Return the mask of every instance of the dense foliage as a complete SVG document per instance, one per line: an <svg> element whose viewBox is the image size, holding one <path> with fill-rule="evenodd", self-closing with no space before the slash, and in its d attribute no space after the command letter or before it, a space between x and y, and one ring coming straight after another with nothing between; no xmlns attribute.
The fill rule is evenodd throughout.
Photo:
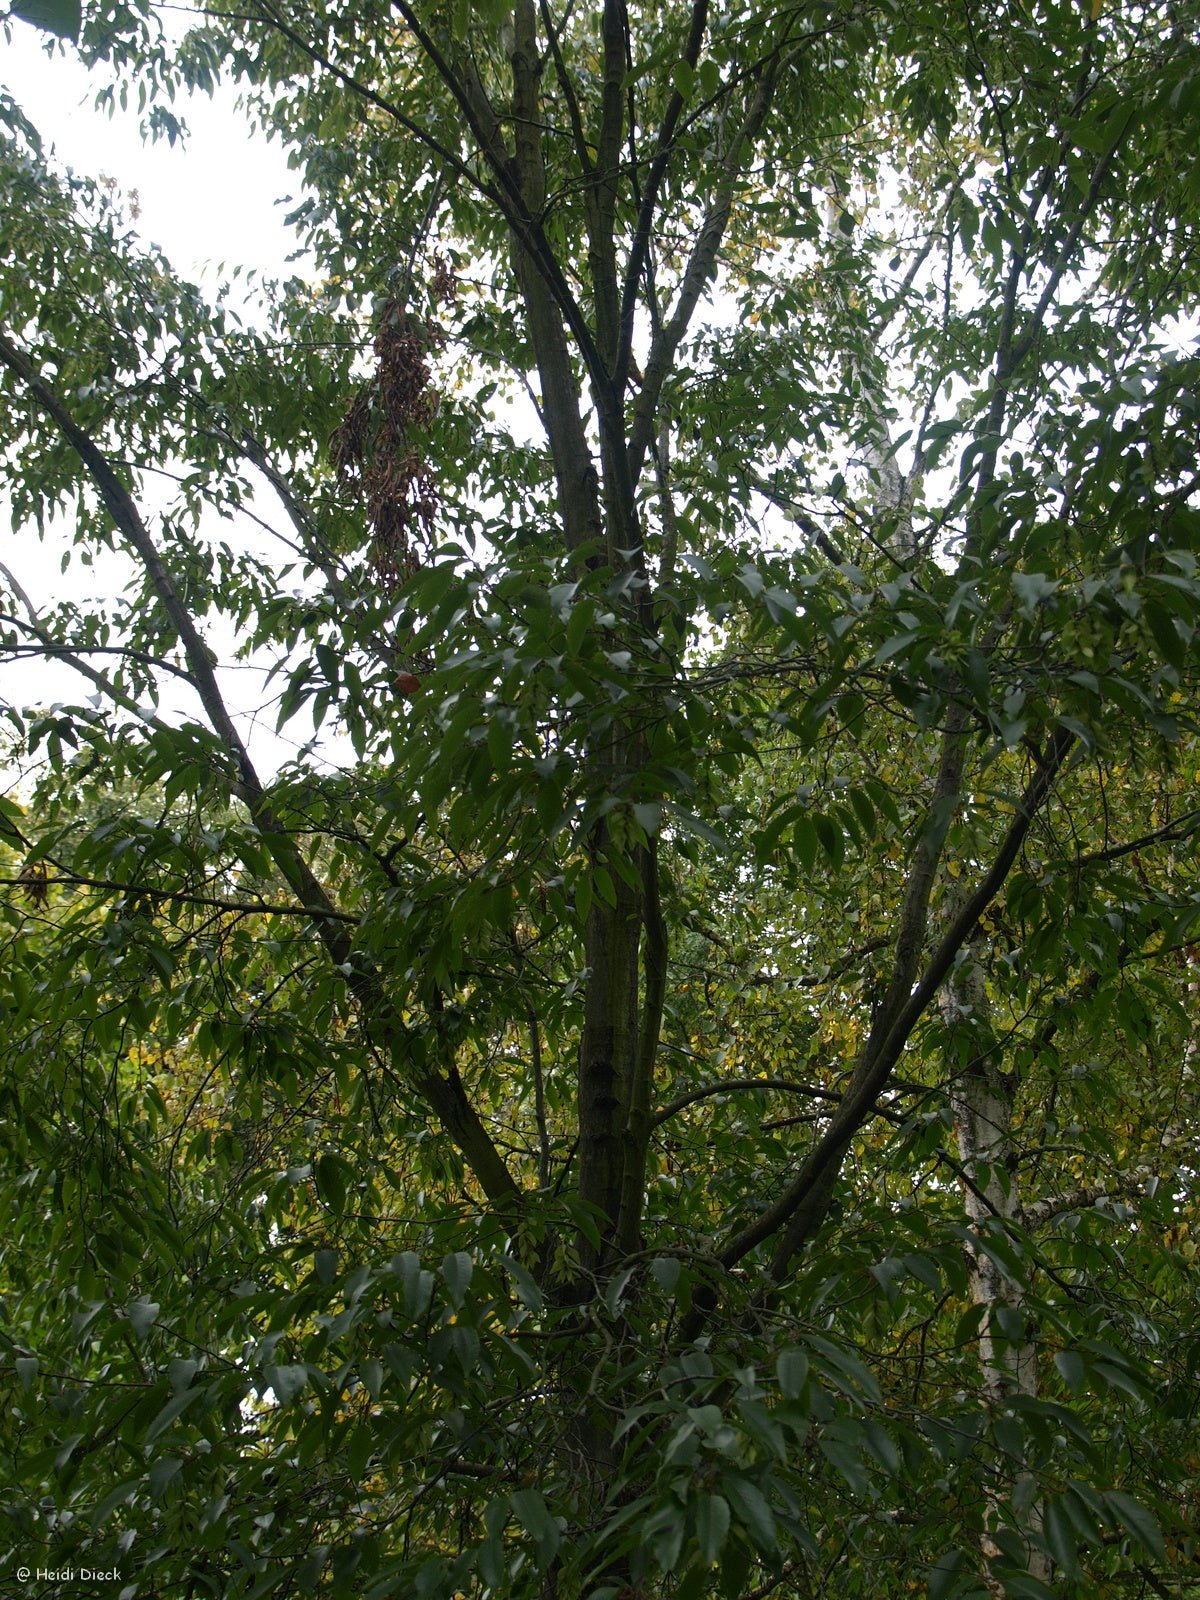
<svg viewBox="0 0 1200 1600"><path fill-rule="evenodd" d="M99 1589L126 1596L590 1597L1197 1595L1197 1207L1200 362L1190 342L1200 286L1200 9L1189 0L778 0L773 4L251 0L164 31L151 3L15 6L94 65L102 99L140 98L151 133L179 135L179 92L234 78L299 174L291 221L313 267L245 304L208 301L138 238L118 193L55 168L14 99L0 99L0 461L16 534L0 575L9 794L1 801L0 1479L4 1583L40 1595L82 1592L58 1570L119 1571ZM44 658L75 669L78 695L54 704L17 664ZM30 577L34 533L96 597Z"/></svg>

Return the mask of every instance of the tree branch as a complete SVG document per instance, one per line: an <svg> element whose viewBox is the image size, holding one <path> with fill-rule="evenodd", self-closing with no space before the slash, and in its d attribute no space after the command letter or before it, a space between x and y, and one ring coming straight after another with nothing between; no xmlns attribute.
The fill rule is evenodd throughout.
<svg viewBox="0 0 1200 1600"><path fill-rule="evenodd" d="M555 67L555 76L567 107L578 159L585 177L590 177L593 169L593 162L582 119L579 103L560 47L558 31L554 27L547 0L539 0L539 8Z"/></svg>
<svg viewBox="0 0 1200 1600"><path fill-rule="evenodd" d="M699 300L715 269L718 253L732 210L734 193L742 171L744 153L753 143L768 113L781 65L778 52L760 66L749 107L720 166L722 172L682 277L672 312L653 341L645 369L643 384L634 409L628 444L629 476L636 485L655 433L655 420L662 389Z"/></svg>
<svg viewBox="0 0 1200 1600"><path fill-rule="evenodd" d="M62 660L90 682L107 698L145 725L164 732L169 731L169 725L143 708L104 674L85 661L71 648L57 642L42 623L31 600L8 567L0 563L0 572L7 582L14 596L27 612L26 621L14 617L14 625L25 628L38 642L37 648L42 654L53 655ZM118 652L139 659L145 659L148 664L167 667L194 687L190 674L179 668L145 658L132 651Z"/></svg>
<svg viewBox="0 0 1200 1600"><path fill-rule="evenodd" d="M648 171L622 286L620 311L621 337L615 376L623 391L631 358L636 316L638 287L647 263L653 235L655 211L662 182L665 175L684 101L678 90L672 89L659 131ZM709 0L693 0L688 35L682 58L688 67L695 69L707 27Z"/></svg>
<svg viewBox="0 0 1200 1600"><path fill-rule="evenodd" d="M461 111L475 141L498 181L499 189L487 186L486 190L542 279L571 331L593 381L599 383L608 376L583 313L570 288L538 218L523 193L519 170L495 140L495 126L483 113L478 93L470 93L407 0L390 0L394 9L399 13ZM525 30L532 36L536 24L532 0L517 0L514 15L518 32ZM518 128L531 125L536 136L536 117L518 119Z"/></svg>
<svg viewBox="0 0 1200 1600"><path fill-rule="evenodd" d="M404 1059L408 1054L408 1031L387 1000L378 974L356 951L343 917L278 819L221 695L212 655L184 602L131 496L104 453L74 419L66 405L42 378L26 355L0 331L0 361L21 380L37 407L47 414L67 440L95 484L112 519L139 558L184 651L201 702L232 766L226 778L245 804L276 867L311 916L330 959L342 971L371 1031ZM414 1073L416 1084L464 1155L490 1200L510 1207L519 1200L519 1190L453 1069L444 1075L422 1066Z"/></svg>
<svg viewBox="0 0 1200 1600"><path fill-rule="evenodd" d="M624 88L629 43L628 18L625 0L604 0L601 23L603 68L600 99L601 113L597 157L589 188L590 206L590 262L599 352L616 389L624 389L618 369L621 348L621 308L617 277L615 229L617 186L626 106Z"/></svg>
<svg viewBox="0 0 1200 1600"><path fill-rule="evenodd" d="M164 903L172 903L231 912L240 916L255 915L311 918L312 912L304 906L274 904L264 901L241 901L206 895L189 890L173 890L150 886L137 882L122 882L80 874L54 863L60 867L59 874L41 879L45 884L92 888ZM27 882L19 877L0 877L0 884L27 888ZM347 924L356 924L358 919L349 913L337 912L335 916Z"/></svg>
<svg viewBox="0 0 1200 1600"><path fill-rule="evenodd" d="M1158 1174L1146 1165L1127 1173L1118 1175L1110 1182L1094 1185L1081 1185L1072 1190L1045 1197L1022 1208L1018 1220L1026 1229L1034 1229L1067 1212L1094 1208L1100 1201L1121 1196L1139 1195Z"/></svg>
<svg viewBox="0 0 1200 1600"><path fill-rule="evenodd" d="M775 1202L729 1240L719 1257L729 1267L782 1228L786 1229L772 1259L771 1276L777 1281L783 1277L791 1260L824 1219L843 1160L856 1131L872 1116L876 1099L885 1086L915 1026L933 1002L956 957L1006 879L1034 819L1075 742L1075 735L1061 728L1054 733L1047 750L1019 802L1016 813L991 866L962 907L928 961L919 982L913 987L928 910L928 899L949 820L948 801L957 790L962 756L945 747L927 833L910 877L897 936L893 976L874 1025L860 1055L847 1094L792 1184Z"/></svg>
<svg viewBox="0 0 1200 1600"><path fill-rule="evenodd" d="M753 1091L792 1093L835 1104L839 1103L842 1097L837 1092L783 1078L759 1078L761 1079L728 1080L700 1086L676 1098L653 1114L650 1126L656 1128L690 1106L717 1095Z"/></svg>

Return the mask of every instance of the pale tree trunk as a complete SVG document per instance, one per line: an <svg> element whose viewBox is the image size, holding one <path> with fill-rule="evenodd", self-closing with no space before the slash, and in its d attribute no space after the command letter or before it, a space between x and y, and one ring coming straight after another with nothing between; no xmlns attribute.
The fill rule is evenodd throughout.
<svg viewBox="0 0 1200 1600"><path fill-rule="evenodd" d="M989 1047L988 1009L982 934L976 934L943 991L942 1010L947 1023L967 1031L973 1047L955 1078L951 1095L965 1209L972 1231L983 1238L996 1221L1013 1224L1023 1216L1012 1127L1016 1082L1004 1069L999 1052ZM979 1243L969 1251L969 1269L972 1298L981 1309L978 1349L984 1399L989 1407L1000 1411L1013 1396L1037 1396L1037 1348L1028 1319L1024 1291ZM987 1492L988 1516L981 1549L990 1560L1001 1555L993 1536L1004 1515L1004 1503L1014 1497L1024 1474L1009 1478L1000 1473ZM1046 1583L1050 1566L1043 1552L1027 1545L1027 1565L1030 1575ZM1036 1535L1041 1529L1041 1510L1035 1503L1022 1517L1022 1533ZM986 1580L990 1593L1003 1600L1004 1587L997 1579Z"/></svg>
<svg viewBox="0 0 1200 1600"><path fill-rule="evenodd" d="M869 363L850 353L844 361L845 381L858 386L862 399L866 438L862 460L873 481L872 510L884 524L883 541L902 565L914 560L918 554L913 524L912 510L915 494L916 471L911 479L903 474L896 459L896 448L887 411L886 386ZM853 213L847 208L847 197L836 174L830 174L831 187L826 196L825 223L830 240L846 242L854 227ZM876 337L882 337L887 323L880 321L873 330Z"/></svg>

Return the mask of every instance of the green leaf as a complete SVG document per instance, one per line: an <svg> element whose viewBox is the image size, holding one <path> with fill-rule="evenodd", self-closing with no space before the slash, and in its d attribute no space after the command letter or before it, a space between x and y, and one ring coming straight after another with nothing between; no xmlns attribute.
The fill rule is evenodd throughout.
<svg viewBox="0 0 1200 1600"><path fill-rule="evenodd" d="M875 808L866 790L853 785L848 792L848 798L867 838L874 835L878 820Z"/></svg>
<svg viewBox="0 0 1200 1600"><path fill-rule="evenodd" d="M1141 1377L1130 1372L1126 1367L1113 1365L1102 1361L1094 1361L1091 1365L1092 1372L1106 1382L1110 1387L1118 1389L1139 1401L1144 1401L1147 1397L1147 1385Z"/></svg>
<svg viewBox="0 0 1200 1600"><path fill-rule="evenodd" d="M729 1532L731 1517L729 1504L722 1495L713 1493L699 1494L694 1503L693 1511L701 1557L706 1565L712 1566L719 1556Z"/></svg>
<svg viewBox="0 0 1200 1600"><path fill-rule="evenodd" d="M662 815L662 805L656 802L638 802L632 806L633 817L649 838L655 838L660 830Z"/></svg>
<svg viewBox="0 0 1200 1600"><path fill-rule="evenodd" d="M792 843L797 857L804 871L811 874L815 866L820 842L814 819L808 816L801 816L796 819L792 831Z"/></svg>
<svg viewBox="0 0 1200 1600"><path fill-rule="evenodd" d="M1103 1500L1111 1516L1134 1540L1147 1554L1157 1559L1164 1559L1165 1547L1162 1533L1155 1519L1137 1500L1122 1491L1110 1490L1103 1493Z"/></svg>
<svg viewBox="0 0 1200 1600"><path fill-rule="evenodd" d="M199 1360L191 1357L175 1357L170 1360L167 1367L168 1379L171 1389L175 1392L188 1389L200 1367Z"/></svg>
<svg viewBox="0 0 1200 1600"><path fill-rule="evenodd" d="M100 1500L92 1514L91 1520L93 1525L98 1527L120 1506L129 1504L133 1499L142 1482L140 1478L121 1482Z"/></svg>
<svg viewBox="0 0 1200 1600"><path fill-rule="evenodd" d="M751 1481L735 1474L729 1474L722 1478L722 1489L757 1548L766 1552L773 1551L777 1546L775 1519L768 1502L760 1489Z"/></svg>
<svg viewBox="0 0 1200 1600"><path fill-rule="evenodd" d="M679 1280L681 1269L681 1265L678 1259L673 1257L656 1257L650 1261L650 1271L655 1281L665 1294L669 1295L673 1293Z"/></svg>
<svg viewBox="0 0 1200 1600"><path fill-rule="evenodd" d="M513 1281L518 1297L531 1311L538 1312L544 1307L544 1297L539 1286L523 1264L513 1258L509 1257L505 1259L505 1267Z"/></svg>
<svg viewBox="0 0 1200 1600"><path fill-rule="evenodd" d="M667 805L668 812L684 832L710 845L725 855L730 849L728 840L709 824L702 819L678 804L672 802Z"/></svg>
<svg viewBox="0 0 1200 1600"><path fill-rule="evenodd" d="M534 1489L518 1489L511 1494L512 1509L522 1524L534 1539L537 1546L539 1564L542 1570L548 1569L561 1547L561 1530L557 1521L551 1514L541 1493Z"/></svg>
<svg viewBox="0 0 1200 1600"><path fill-rule="evenodd" d="M809 1363L807 1355L802 1351L793 1349L780 1352L776 1362L776 1369L781 1391L784 1396L791 1399L799 1398L802 1394L808 1377Z"/></svg>
<svg viewBox="0 0 1200 1600"><path fill-rule="evenodd" d="M135 1334L142 1340L146 1337L160 1315L160 1304L142 1298L130 1301L126 1308L126 1315Z"/></svg>
<svg viewBox="0 0 1200 1600"><path fill-rule="evenodd" d="M76 40L79 35L82 19L81 0L11 0L11 14L57 36Z"/></svg>
<svg viewBox="0 0 1200 1600"><path fill-rule="evenodd" d="M947 1600L961 1591L958 1576L965 1564L965 1558L962 1550L954 1549L944 1553L928 1571L927 1586L928 1600Z"/></svg>
<svg viewBox="0 0 1200 1600"><path fill-rule="evenodd" d="M149 1423L143 1436L143 1443L147 1445L151 1443L187 1410L204 1397L205 1392L203 1388L181 1390L173 1394Z"/></svg>
<svg viewBox="0 0 1200 1600"><path fill-rule="evenodd" d="M877 649L870 664L874 666L880 665L905 651L913 643L921 637L921 629L911 628L891 636Z"/></svg>
<svg viewBox="0 0 1200 1600"><path fill-rule="evenodd" d="M1073 1394L1079 1392L1084 1379L1084 1361L1077 1351L1070 1350L1055 1352L1054 1362L1067 1387Z"/></svg>
<svg viewBox="0 0 1200 1600"><path fill-rule="evenodd" d="M451 1304L457 1309L461 1306L472 1277L473 1267L472 1259L468 1253L460 1251L446 1256L443 1260L441 1269L443 1277L447 1285Z"/></svg>
<svg viewBox="0 0 1200 1600"><path fill-rule="evenodd" d="M891 1478L899 1478L901 1473L901 1461L899 1452L890 1434L878 1423L868 1420L862 1424L864 1441L869 1452L874 1459Z"/></svg>
<svg viewBox="0 0 1200 1600"><path fill-rule="evenodd" d="M413 1318L423 1317L428 1310L435 1282L433 1273L422 1267L419 1256L414 1251L404 1251L394 1258L392 1265L401 1278L405 1310Z"/></svg>
<svg viewBox="0 0 1200 1600"><path fill-rule="evenodd" d="M403 1390L406 1390L421 1366L421 1357L412 1348L390 1341L382 1350L383 1358L393 1376L397 1378Z"/></svg>
<svg viewBox="0 0 1200 1600"><path fill-rule="evenodd" d="M1032 618L1038 607L1047 601L1057 590L1057 582L1043 574L1035 572L1030 573L1014 572L1012 579L1013 587L1017 597L1019 610L1026 618Z"/></svg>
<svg viewBox="0 0 1200 1600"><path fill-rule="evenodd" d="M593 623L596 613L595 603L591 600L581 599L572 605L566 632L566 645L568 653L574 656L580 653L589 628Z"/></svg>
<svg viewBox="0 0 1200 1600"><path fill-rule="evenodd" d="M839 1472L856 1495L865 1496L869 1493L870 1484L861 1452L852 1445L826 1434L820 1438L819 1445L826 1458Z"/></svg>
<svg viewBox="0 0 1200 1600"><path fill-rule="evenodd" d="M1187 647L1176 626L1174 616L1163 606L1154 600L1145 600L1143 607L1143 613L1162 658L1177 670L1183 669L1187 660Z"/></svg>
<svg viewBox="0 0 1200 1600"><path fill-rule="evenodd" d="M345 1209L347 1197L347 1168L341 1158L334 1154L327 1152L318 1157L315 1166L315 1176L318 1193L323 1201L335 1213L342 1213Z"/></svg>
<svg viewBox="0 0 1200 1600"><path fill-rule="evenodd" d="M308 1384L309 1374L307 1366L303 1364L285 1364L283 1365L269 1365L263 1368L264 1376L274 1393L277 1401L282 1406L286 1406L298 1396Z"/></svg>
<svg viewBox="0 0 1200 1600"><path fill-rule="evenodd" d="M180 1459L172 1457L158 1459L151 1467L148 1476L150 1498L155 1501L161 1498L167 1486L182 1469L183 1463Z"/></svg>
<svg viewBox="0 0 1200 1600"><path fill-rule="evenodd" d="M706 58L698 64L698 75L702 93L706 99L711 99L717 94L720 86L720 72L716 62L710 58Z"/></svg>
<svg viewBox="0 0 1200 1600"><path fill-rule="evenodd" d="M846 850L846 842L844 833L832 816L824 813L816 813L811 820L821 846L836 869L844 864Z"/></svg>
<svg viewBox="0 0 1200 1600"><path fill-rule="evenodd" d="M1001 1582L1006 1596L1011 1596L1013 1600L1059 1600L1056 1592L1027 1572L1005 1568L1002 1572Z"/></svg>
<svg viewBox="0 0 1200 1600"><path fill-rule="evenodd" d="M1069 1578L1078 1579L1082 1577L1078 1561L1075 1531L1072 1522L1061 1501L1057 1498L1046 1501L1043 1514L1043 1529L1048 1550L1063 1573Z"/></svg>
<svg viewBox="0 0 1200 1600"><path fill-rule="evenodd" d="M673 86L682 99L689 100L692 96L695 88L696 76L695 71L688 61L681 59L673 65L671 72L671 78Z"/></svg>
<svg viewBox="0 0 1200 1600"><path fill-rule="evenodd" d="M686 1525L686 1515L684 1507L672 1501L646 1525L645 1537L653 1553L654 1560L663 1572L670 1573L675 1571L681 1555Z"/></svg>

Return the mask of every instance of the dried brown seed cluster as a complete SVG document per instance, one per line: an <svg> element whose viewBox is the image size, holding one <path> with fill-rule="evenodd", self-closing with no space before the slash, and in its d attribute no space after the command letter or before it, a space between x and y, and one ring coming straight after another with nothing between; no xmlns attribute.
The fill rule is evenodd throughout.
<svg viewBox="0 0 1200 1600"><path fill-rule="evenodd" d="M438 255L435 259L433 272L430 279L430 288L435 300L444 305L453 302L457 294L457 278L450 263L444 256Z"/></svg>
<svg viewBox="0 0 1200 1600"><path fill-rule="evenodd" d="M342 481L363 494L374 537L371 562L378 578L389 590L400 586L421 564L415 541L429 532L437 507L436 481L421 440L437 413L438 398L432 389L427 354L442 338L436 324L414 317L394 301L385 306L374 340L377 372L357 394L331 441L331 459Z"/></svg>
<svg viewBox="0 0 1200 1600"><path fill-rule="evenodd" d="M25 897L30 903L40 906L48 901L48 871L45 861L26 861L18 875Z"/></svg>

